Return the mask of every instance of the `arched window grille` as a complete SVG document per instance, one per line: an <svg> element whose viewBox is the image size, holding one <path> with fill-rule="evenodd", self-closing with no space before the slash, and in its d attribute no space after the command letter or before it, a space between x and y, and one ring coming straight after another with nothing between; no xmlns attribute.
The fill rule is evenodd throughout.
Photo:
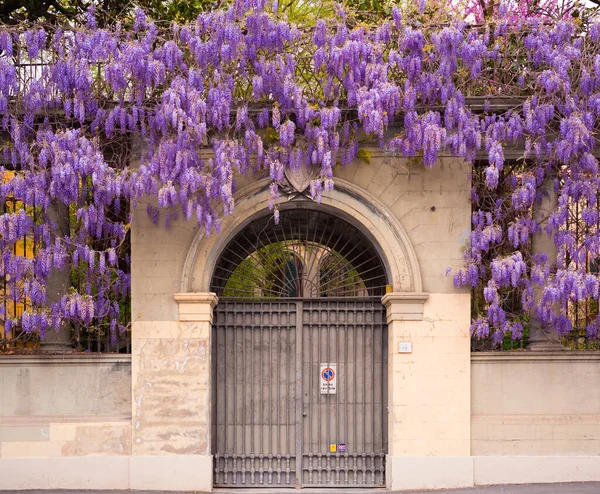
<svg viewBox="0 0 600 494"><path fill-rule="evenodd" d="M353 297L380 296L384 294L387 281L384 265L370 240L357 228L346 221L326 212L310 209L298 208L281 211L279 223L275 225L271 211L255 220L233 237L219 257L212 281L212 288L219 296L228 298Z"/></svg>

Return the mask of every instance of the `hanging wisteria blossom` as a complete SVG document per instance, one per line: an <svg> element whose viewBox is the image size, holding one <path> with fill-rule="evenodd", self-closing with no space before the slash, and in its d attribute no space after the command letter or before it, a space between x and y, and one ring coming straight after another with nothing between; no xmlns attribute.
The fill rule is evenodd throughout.
<svg viewBox="0 0 600 494"><path fill-rule="evenodd" d="M396 8L391 19L374 28L353 24L340 7L334 19L320 19L312 29L292 24L264 0L235 0L228 8L204 13L192 24L160 29L139 10L131 27L98 28L91 11L86 26L79 29L0 27L0 120L4 163L0 201L14 205L0 216L0 269L8 284L3 296L28 305L22 316L3 314L6 328L43 333L70 321L83 325L103 325L113 333L121 329L121 303L130 286L125 247L133 210L142 202L153 222L166 225L180 218L194 221L208 233L218 232L220 215L233 212L236 175L265 169L271 178L271 205L277 215L278 190L286 168L313 167L319 171L309 190L316 202L334 186L334 167L347 166L358 156L358 139L364 134L390 153L422 159L424 166L435 168L440 151L450 153L473 163L473 227L463 267L454 274L457 286L468 285L482 294L484 306L474 317L474 335L519 338L523 333L523 318L507 308L506 300L518 298L520 315L527 314L565 334L573 327L564 310L570 301L598 300L599 278L588 267L599 257L598 164L594 151L600 112L600 26L564 21L549 23L533 18L515 20L514 9L497 15L494 25L470 27L460 20L445 26L409 23ZM49 303L48 279L55 270L75 270L78 282ZM553 260L531 249L532 238L541 233L551 236L558 253ZM571 232L569 209L574 203L580 204L585 233L578 238ZM543 221L533 213L550 188L559 199ZM25 237L35 239L35 256L18 255L14 245ZM70 230L60 232L55 219L57 210L70 215ZM520 160L507 159L507 148L522 149ZM590 334L597 333L598 320L585 321ZM112 150L117 143L129 152L126 159ZM510 103L491 105L500 96ZM426 2L419 2L419 11L426 12Z"/></svg>

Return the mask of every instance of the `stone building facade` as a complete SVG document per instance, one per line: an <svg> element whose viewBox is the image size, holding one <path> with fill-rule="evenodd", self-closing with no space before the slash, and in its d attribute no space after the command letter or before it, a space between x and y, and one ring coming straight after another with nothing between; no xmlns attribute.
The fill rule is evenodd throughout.
<svg viewBox="0 0 600 494"><path fill-rule="evenodd" d="M380 299L387 322L383 379L385 393L371 415L364 414L365 424L381 412L386 439L383 477L387 488L397 490L458 487L493 483L600 480L599 434L600 426L600 358L597 354L572 352L470 353L470 293L455 288L445 269L460 266L471 217L469 167L456 158L444 156L433 170L372 148L368 162L358 158L350 167L335 170L335 190L325 193L320 204L302 199L299 184L281 202L281 210L304 209L333 216L362 232L379 256L387 277L385 293ZM220 235L207 235L192 222L175 221L168 230L153 225L141 206L132 233L132 352L130 356L0 357L0 487L8 489L58 488L83 489L142 489L210 491L215 484L215 437L221 430L215 420L216 381L211 360L214 355L214 315L222 301L212 290L214 273L221 255L238 233L258 219L269 215L269 176L257 175L239 178L234 214L222 219ZM245 419L234 419L234 431L243 426ZM335 441L341 455L347 444ZM343 485L333 476L327 485ZM301 443L303 431L294 429Z"/></svg>

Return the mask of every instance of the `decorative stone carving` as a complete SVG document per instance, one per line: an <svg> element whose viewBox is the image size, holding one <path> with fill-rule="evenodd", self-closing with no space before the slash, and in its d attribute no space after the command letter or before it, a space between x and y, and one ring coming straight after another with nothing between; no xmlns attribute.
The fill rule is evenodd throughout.
<svg viewBox="0 0 600 494"><path fill-rule="evenodd" d="M316 178L318 174L318 167L311 167L301 166L297 168L286 168L284 174L292 190L298 193L302 193L308 189L310 182Z"/></svg>

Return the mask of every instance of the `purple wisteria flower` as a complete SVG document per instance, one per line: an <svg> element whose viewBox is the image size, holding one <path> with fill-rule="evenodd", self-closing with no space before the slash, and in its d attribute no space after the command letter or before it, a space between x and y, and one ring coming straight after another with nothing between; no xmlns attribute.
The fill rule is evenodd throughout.
<svg viewBox="0 0 600 494"><path fill-rule="evenodd" d="M569 304L598 299L598 274L589 269L600 255L598 191L600 187L596 140L600 103L599 23L584 28L568 21L543 23L531 18L514 21L515 10L506 6L493 28L467 28L460 19L445 26L409 25L399 8L393 7L390 20L373 29L353 25L352 17L340 8L331 19L319 19L312 29L285 21L275 6L261 0L234 0L228 7L201 14L194 23L160 28L138 8L131 29L98 27L93 9L86 14L86 25L78 29L0 27L0 125L9 145L3 146L1 200L14 199L19 206L0 215L1 270L16 288L4 295L32 304L21 317L4 314L6 332L15 326L43 333L70 320L84 325L103 324L111 339L121 329L119 303L131 287L125 246L131 223L130 206L144 206L152 222L192 221L209 234L219 230L219 217L234 212L237 174L266 170L269 177L270 206L278 218L279 187L288 168L314 167L316 175L308 190L317 203L335 186L336 166L351 166L364 136L388 152L420 161L425 167L437 167L440 155L451 154L474 164L472 232L465 250L465 264L454 273L455 285L475 289L486 305L475 315L472 330L477 337L520 338L524 325L506 308L509 300L521 311L565 332L572 326L563 309ZM78 275L78 286L48 308L46 284L51 271L67 267ZM144 141L144 150L130 159L113 156L112 145ZM558 252L552 260L532 250L538 235L547 235ZM59 233L53 214L60 207L72 213L71 230ZM15 244L24 237L36 239L36 256L15 255ZM20 79L19 58L40 67L25 83ZM513 73L503 75L504 60L516 57L520 60ZM554 193L559 198L545 215L536 214ZM493 104L498 96L515 98L504 110ZM597 335L598 320L591 317L586 332ZM415 5L425 18L429 12L425 0ZM479 110L468 102L471 95L482 97ZM541 296L535 295L532 285L545 287Z"/></svg>

